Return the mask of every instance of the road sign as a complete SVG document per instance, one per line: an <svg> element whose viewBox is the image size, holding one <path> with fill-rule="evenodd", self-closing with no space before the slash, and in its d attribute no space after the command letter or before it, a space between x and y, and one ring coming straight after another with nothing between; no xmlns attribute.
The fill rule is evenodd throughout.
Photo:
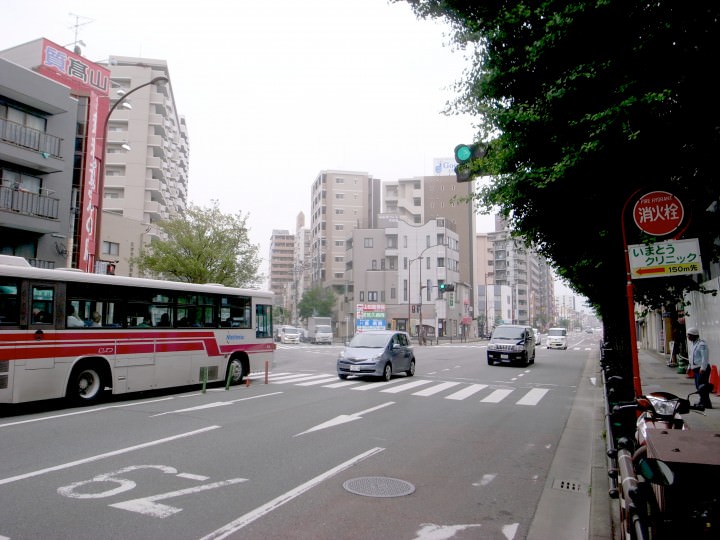
<svg viewBox="0 0 720 540"><path fill-rule="evenodd" d="M681 224L684 218L684 209L680 200L674 195L668 192L662 191L654 191L644 195L638 199L633 210L633 216L635 223L642 231L655 236L663 236L669 234L677 229Z"/></svg>
<svg viewBox="0 0 720 540"><path fill-rule="evenodd" d="M665 277L678 275L702 273L702 265L698 240L693 238L683 240L670 240L656 243L628 245L628 255L631 271L631 277L635 279L655 277Z"/></svg>

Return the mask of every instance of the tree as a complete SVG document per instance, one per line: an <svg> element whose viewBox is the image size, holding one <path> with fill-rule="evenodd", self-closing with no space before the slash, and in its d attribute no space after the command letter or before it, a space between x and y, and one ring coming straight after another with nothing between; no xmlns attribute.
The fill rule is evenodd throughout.
<svg viewBox="0 0 720 540"><path fill-rule="evenodd" d="M239 212L234 215L224 214L220 211L217 201L213 201L211 207L206 208L190 205L184 214L176 218L159 222L158 227L165 233L166 239L153 241L139 256L129 260L133 264L137 264L141 271L157 274L172 280L195 283L218 283L228 286L244 287L257 285L260 279L258 272L260 261L258 255L258 246L250 243L246 224L247 216Z"/></svg>
<svg viewBox="0 0 720 540"><path fill-rule="evenodd" d="M692 217L684 236L698 238L707 263L718 260L718 245L713 242L720 234L716 154L720 139L720 110L714 106L713 67L720 52L720 4L706 1L686 2L623 0L536 0L532 1L407 0L420 18L444 17L452 27L452 43L471 52L471 63L456 86L458 97L446 111L471 113L478 118L478 140L489 144L485 156L471 163L475 170L489 171L493 179L474 194L485 214L497 210L510 222L515 233L539 251L576 292L585 295L605 324L605 337L618 349L630 350L622 221L628 222L627 202L645 190L665 189L679 197ZM684 291L700 289L697 276L637 280L633 283L635 299L651 309L680 302ZM626 241L639 244L652 239L639 233L629 220Z"/></svg>
<svg viewBox="0 0 720 540"><path fill-rule="evenodd" d="M316 287L305 292L301 300L298 305L299 316L302 320L314 316L331 316L336 300L336 296L331 288L326 288Z"/></svg>

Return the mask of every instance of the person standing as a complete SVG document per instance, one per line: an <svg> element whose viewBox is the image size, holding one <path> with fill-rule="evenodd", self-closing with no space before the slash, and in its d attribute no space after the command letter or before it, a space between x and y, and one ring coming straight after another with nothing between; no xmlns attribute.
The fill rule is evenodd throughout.
<svg viewBox="0 0 720 540"><path fill-rule="evenodd" d="M687 336L690 343L688 354L688 372L693 371L696 390L700 390L702 384L708 385L711 368L709 362L709 353L707 343L699 337L699 332L697 328L692 327L687 330ZM700 399L700 404L706 408L712 408L712 404L709 397L710 390L707 386L704 391L699 393Z"/></svg>

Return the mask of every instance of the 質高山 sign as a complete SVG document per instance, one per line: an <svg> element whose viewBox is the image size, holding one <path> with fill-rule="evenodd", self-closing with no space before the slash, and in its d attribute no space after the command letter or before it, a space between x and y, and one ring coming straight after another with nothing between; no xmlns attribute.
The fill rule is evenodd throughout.
<svg viewBox="0 0 720 540"><path fill-rule="evenodd" d="M633 210L633 217L636 225L643 231L651 235L657 236L661 236L669 234L676 230L681 224L684 218L684 209L680 200L673 194L663 191L654 191L644 195L637 201Z"/></svg>
<svg viewBox="0 0 720 540"><path fill-rule="evenodd" d="M685 239L683 240L670 240L656 243L628 245L628 256L631 272L632 279L656 277L665 277L677 275L702 273L702 265L698 239Z"/></svg>

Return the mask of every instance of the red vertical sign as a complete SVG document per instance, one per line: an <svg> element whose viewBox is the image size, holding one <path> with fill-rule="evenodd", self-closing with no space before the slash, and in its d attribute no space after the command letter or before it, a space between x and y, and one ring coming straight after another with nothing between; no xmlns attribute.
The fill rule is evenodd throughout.
<svg viewBox="0 0 720 540"><path fill-rule="evenodd" d="M70 87L73 95L88 98L87 117L83 120L86 124L86 139L83 145L85 151L82 157L82 176L80 181L79 222L78 268L86 272L94 272L97 224L100 218L102 194L98 191L105 142L105 134L101 132L108 114L109 106L108 95L111 71L48 40L43 40L42 51L42 62L38 69L41 74Z"/></svg>

